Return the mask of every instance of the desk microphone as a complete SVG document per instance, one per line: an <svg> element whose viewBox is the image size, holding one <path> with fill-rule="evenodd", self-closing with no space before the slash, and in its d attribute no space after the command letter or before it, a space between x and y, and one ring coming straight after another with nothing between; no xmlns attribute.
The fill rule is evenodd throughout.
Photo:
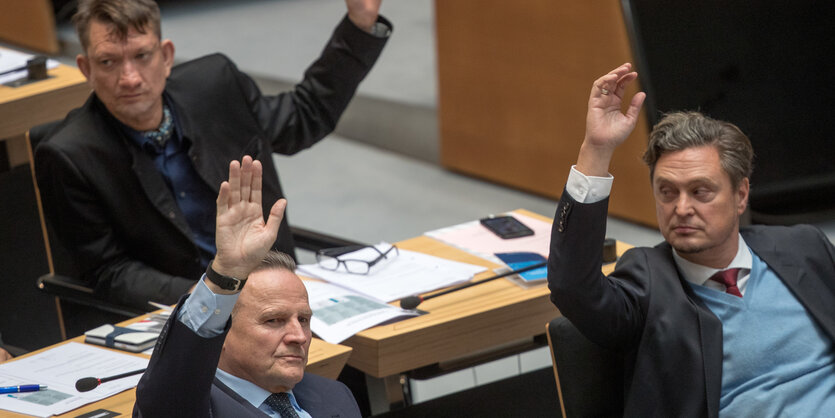
<svg viewBox="0 0 835 418"><path fill-rule="evenodd" d="M101 384L106 382L123 378L131 376L145 372L146 369L141 369L109 377L99 379L94 377L88 377L82 378L77 381L75 385L77 391L81 392L85 392L90 391L94 389Z"/></svg>
<svg viewBox="0 0 835 418"><path fill-rule="evenodd" d="M400 302L401 309L414 309L424 301L430 299L453 292L493 280L516 274L522 273L543 267L547 265L547 261L537 263L516 270L512 270L495 276L490 277L474 282L472 282L437 293L423 297L419 295L404 297Z"/></svg>

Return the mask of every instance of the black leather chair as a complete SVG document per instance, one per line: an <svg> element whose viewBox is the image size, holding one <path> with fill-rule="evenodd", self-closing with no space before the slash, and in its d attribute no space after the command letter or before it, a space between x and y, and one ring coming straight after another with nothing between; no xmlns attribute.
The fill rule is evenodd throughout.
<svg viewBox="0 0 835 418"><path fill-rule="evenodd" d="M598 346L582 335L566 317L559 317L546 324L546 335L551 348L553 365L562 414L565 418L586 417L614 417L623 415L623 358L621 354Z"/></svg>
<svg viewBox="0 0 835 418"><path fill-rule="evenodd" d="M56 297L56 305L62 338L67 339L67 326L64 313L66 306L61 302L68 302L74 305L98 310L109 315L105 322L112 322L146 313L138 309L113 303L96 297L91 287L81 279L69 253L54 236L51 228L45 218L40 193L35 176L34 151L38 144L58 125L60 120L32 127L27 133L26 137L29 153L30 168L33 174L33 181L50 273L40 276L36 283L39 290ZM316 251L320 249L362 244L357 242L336 237L303 228L291 227L291 232L297 248L310 251ZM93 325L86 324L81 327L85 329Z"/></svg>

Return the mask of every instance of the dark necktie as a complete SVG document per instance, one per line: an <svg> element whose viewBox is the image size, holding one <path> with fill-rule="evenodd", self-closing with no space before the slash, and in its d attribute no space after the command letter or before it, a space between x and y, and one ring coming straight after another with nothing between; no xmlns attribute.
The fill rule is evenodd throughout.
<svg viewBox="0 0 835 418"><path fill-rule="evenodd" d="M265 403L281 415L282 418L299 418L299 415L295 411L290 401L288 393L282 392L280 393L273 393L266 399Z"/></svg>
<svg viewBox="0 0 835 418"><path fill-rule="evenodd" d="M737 280L738 272L742 269L738 268L730 268L732 269L723 270L719 271L709 278L715 281L721 283L726 286L726 293L741 297L742 295L737 285Z"/></svg>

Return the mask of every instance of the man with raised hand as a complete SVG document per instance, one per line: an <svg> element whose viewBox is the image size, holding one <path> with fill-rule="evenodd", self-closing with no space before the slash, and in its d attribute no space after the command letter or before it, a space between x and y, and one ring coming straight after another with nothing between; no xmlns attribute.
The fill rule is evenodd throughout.
<svg viewBox="0 0 835 418"><path fill-rule="evenodd" d="M160 336L148 368L138 385L134 416L155 417L319 417L360 417L360 412L353 395L342 383L304 372L311 338L310 319L312 313L304 286L294 272L295 265L288 255L269 250L280 226L286 201L282 199L273 204L265 223L261 207L262 165L248 156L229 165L229 180L221 185L217 201L216 256L190 296L184 296Z"/></svg>

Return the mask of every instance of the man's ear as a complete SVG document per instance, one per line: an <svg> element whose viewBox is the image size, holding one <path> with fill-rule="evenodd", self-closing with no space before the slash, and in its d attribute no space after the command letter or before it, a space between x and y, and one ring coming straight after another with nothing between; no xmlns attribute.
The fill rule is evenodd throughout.
<svg viewBox="0 0 835 418"><path fill-rule="evenodd" d="M741 215L744 213L747 207L750 189L750 182L748 177L741 179L737 192L738 200L738 214Z"/></svg>
<svg viewBox="0 0 835 418"><path fill-rule="evenodd" d="M76 62L77 66L88 81L90 81L90 66L89 59L86 55L82 54L78 54L76 57Z"/></svg>
<svg viewBox="0 0 835 418"><path fill-rule="evenodd" d="M173 43L170 39L166 39L161 42L161 49L162 57L166 70L166 77L169 75L174 61L175 48Z"/></svg>

